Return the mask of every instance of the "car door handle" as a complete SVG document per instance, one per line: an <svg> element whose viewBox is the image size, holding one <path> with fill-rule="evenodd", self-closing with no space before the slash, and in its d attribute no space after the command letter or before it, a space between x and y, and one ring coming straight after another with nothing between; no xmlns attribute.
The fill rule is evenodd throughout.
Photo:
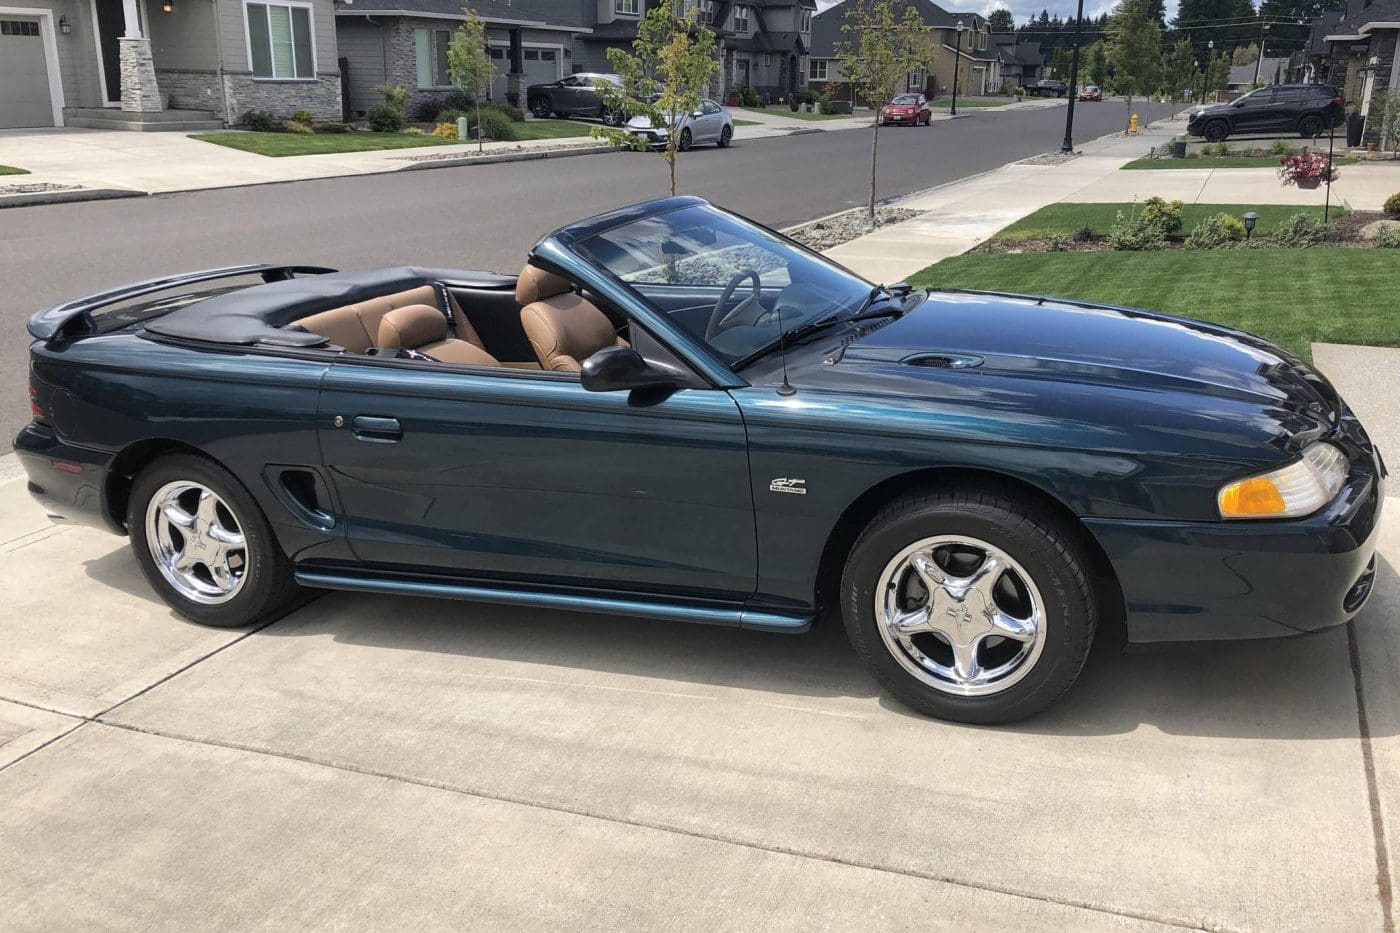
<svg viewBox="0 0 1400 933"><path fill-rule="evenodd" d="M355 416L352 422L352 435L360 440L375 443L394 443L400 440L403 434L402 428L397 418L368 416Z"/></svg>

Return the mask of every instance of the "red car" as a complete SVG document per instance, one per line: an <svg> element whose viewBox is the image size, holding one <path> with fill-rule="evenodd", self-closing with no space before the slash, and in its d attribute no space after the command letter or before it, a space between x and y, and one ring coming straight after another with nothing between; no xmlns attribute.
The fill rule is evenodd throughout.
<svg viewBox="0 0 1400 933"><path fill-rule="evenodd" d="M1078 95L1078 101L1098 102L1102 101L1102 92L1100 86L1090 85L1083 88Z"/></svg>
<svg viewBox="0 0 1400 933"><path fill-rule="evenodd" d="M881 112L880 125L903 124L914 126L921 124L929 125L931 121L931 110L924 95L912 93L896 95L889 104L885 105Z"/></svg>

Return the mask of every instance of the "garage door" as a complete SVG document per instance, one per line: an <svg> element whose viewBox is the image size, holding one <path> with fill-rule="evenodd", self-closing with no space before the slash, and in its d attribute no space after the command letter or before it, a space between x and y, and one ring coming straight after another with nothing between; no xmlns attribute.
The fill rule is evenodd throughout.
<svg viewBox="0 0 1400 933"><path fill-rule="evenodd" d="M0 128L54 126L45 48L38 18L8 14L0 7Z"/></svg>
<svg viewBox="0 0 1400 933"><path fill-rule="evenodd" d="M522 88L534 84L548 83L558 80L562 75L559 66L559 49L527 48L522 49L523 57L524 78ZM508 50L504 47L492 47L489 52L498 75L492 84L490 93L491 99L499 101L504 100L509 69Z"/></svg>

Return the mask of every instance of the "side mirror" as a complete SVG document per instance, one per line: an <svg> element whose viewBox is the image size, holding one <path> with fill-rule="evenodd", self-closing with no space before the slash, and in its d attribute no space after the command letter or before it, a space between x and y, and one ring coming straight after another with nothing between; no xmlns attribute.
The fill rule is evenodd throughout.
<svg viewBox="0 0 1400 933"><path fill-rule="evenodd" d="M668 367L648 362L635 350L629 347L613 346L598 351L582 362L580 376L584 390L602 392L643 389L676 388L686 384L683 375Z"/></svg>
<svg viewBox="0 0 1400 933"><path fill-rule="evenodd" d="M706 115L703 110L694 110L691 115L694 118L700 118Z"/></svg>

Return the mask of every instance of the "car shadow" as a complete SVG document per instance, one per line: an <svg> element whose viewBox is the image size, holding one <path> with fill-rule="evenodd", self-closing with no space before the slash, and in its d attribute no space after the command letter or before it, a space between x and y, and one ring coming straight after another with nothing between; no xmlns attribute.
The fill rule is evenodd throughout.
<svg viewBox="0 0 1400 933"><path fill-rule="evenodd" d="M799 697L876 699L887 712L923 721L928 719L882 691L848 645L840 620L828 614L803 636L734 630L730 628L453 601L332 592L296 609L253 637L332 638L336 643L397 651L432 652L481 659ZM1050 709L1028 720L983 731L1072 736L1122 735L1146 726L1177 735L1282 740L1356 738L1358 731L1354 682L1344 627L1312 635L1247 643L1120 649L1111 638L1099 639L1076 686ZM133 597L159 603L125 547L85 563L89 577ZM1383 558L1379 562L1376 594L1355 625L1383 626L1400 611L1400 576ZM1372 735L1400 733L1400 715L1372 715Z"/></svg>

